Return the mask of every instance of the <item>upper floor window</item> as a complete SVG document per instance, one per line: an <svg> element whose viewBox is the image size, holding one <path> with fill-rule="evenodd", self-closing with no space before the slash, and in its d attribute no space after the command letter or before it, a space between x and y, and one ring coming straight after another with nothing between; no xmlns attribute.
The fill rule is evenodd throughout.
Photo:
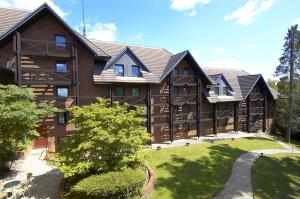
<svg viewBox="0 0 300 199"><path fill-rule="evenodd" d="M178 114L179 110L178 104L177 106L176 104L173 108L173 114Z"/></svg>
<svg viewBox="0 0 300 199"><path fill-rule="evenodd" d="M67 64L63 62L57 62L56 65L56 72L62 73L66 73L67 71Z"/></svg>
<svg viewBox="0 0 300 199"><path fill-rule="evenodd" d="M213 90L215 94L219 95L219 87L217 86L215 86L211 88L212 92Z"/></svg>
<svg viewBox="0 0 300 199"><path fill-rule="evenodd" d="M133 65L132 68L132 76L136 77L140 76L140 67L138 66Z"/></svg>
<svg viewBox="0 0 300 199"><path fill-rule="evenodd" d="M184 104L183 109L184 113L189 113L189 105L188 104Z"/></svg>
<svg viewBox="0 0 300 199"><path fill-rule="evenodd" d="M184 68L184 76L189 76L190 74L189 68Z"/></svg>
<svg viewBox="0 0 300 199"><path fill-rule="evenodd" d="M115 74L118 76L124 76L124 66L122 65L115 65Z"/></svg>
<svg viewBox="0 0 300 199"><path fill-rule="evenodd" d="M132 88L132 96L140 96L140 89L136 87Z"/></svg>
<svg viewBox="0 0 300 199"><path fill-rule="evenodd" d="M66 87L57 87L57 97L68 97L68 88Z"/></svg>
<svg viewBox="0 0 300 199"><path fill-rule="evenodd" d="M118 96L124 96L125 94L124 88L120 86L118 86L116 87L116 91L115 95Z"/></svg>
<svg viewBox="0 0 300 199"><path fill-rule="evenodd" d="M68 122L69 117L68 116L68 112L58 112L57 115L57 119L59 124L64 124Z"/></svg>
<svg viewBox="0 0 300 199"><path fill-rule="evenodd" d="M184 95L188 95L189 93L189 89L186 85L184 88L183 86L183 93Z"/></svg>
<svg viewBox="0 0 300 199"><path fill-rule="evenodd" d="M175 76L178 75L179 71L178 73L178 69L179 68L175 67L172 72L174 76L175 74Z"/></svg>
<svg viewBox="0 0 300 199"><path fill-rule="evenodd" d="M55 37L55 46L58 47L62 47L62 48L66 47L66 39L64 35L56 34Z"/></svg>

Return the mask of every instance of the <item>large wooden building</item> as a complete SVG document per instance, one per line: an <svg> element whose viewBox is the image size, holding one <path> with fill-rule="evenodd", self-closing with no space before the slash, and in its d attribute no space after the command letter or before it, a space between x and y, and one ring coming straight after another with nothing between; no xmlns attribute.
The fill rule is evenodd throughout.
<svg viewBox="0 0 300 199"><path fill-rule="evenodd" d="M95 102L95 97L103 97L115 101L126 102L132 105L140 105L145 107L145 118L147 118L147 130L152 136L152 142L157 143L179 139L203 136L220 132L242 131L249 132L261 131L268 132L272 131L275 105L278 93L269 87L261 75L252 75L242 70L201 68L188 50L174 55L165 49L90 40L74 30L63 21L48 5L44 4L33 12L4 8L0 8L0 84L15 84L19 86L33 88L38 101L49 101L62 110L74 105L83 105ZM69 115L65 110L54 118L44 118L39 129L41 137L37 142L43 142L52 150L56 150L58 143L62 142L74 132L74 125L68 123Z"/></svg>

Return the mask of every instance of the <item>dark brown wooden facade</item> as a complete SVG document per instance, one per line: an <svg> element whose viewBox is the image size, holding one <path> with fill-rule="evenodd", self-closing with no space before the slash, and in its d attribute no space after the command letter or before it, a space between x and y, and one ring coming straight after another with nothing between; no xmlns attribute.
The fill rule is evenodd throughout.
<svg viewBox="0 0 300 199"><path fill-rule="evenodd" d="M32 88L37 96L37 101L47 101L53 103L57 107L63 110L74 105L83 105L95 102L95 97L103 97L115 101L126 102L132 105L138 105L146 107L144 117L147 118L147 130L152 136L152 143L171 141L178 139L197 137L223 132L240 131L252 132L259 131L270 132L272 129L275 105L275 101L261 79L256 82L247 98L235 101L211 103L207 99L204 94L212 83L193 59L190 53L185 53L172 69L159 83L138 83L134 81L122 82L108 82L95 84L92 76L96 66L107 62L107 57L96 57L78 37L50 12L46 9L16 29L11 34L0 41L0 82L4 84L15 84L19 86ZM41 135L40 139L46 139L50 150L56 150L61 138L71 135L74 131L74 124L59 124L55 118L44 118L39 129ZM65 36L66 41L63 47L56 44L53 39L56 34ZM63 73L57 71L54 66L58 61L67 64L67 71ZM68 88L68 97L57 97L57 88ZM124 95L116 96L116 87L123 87ZM132 88L139 88L139 96L132 96Z"/></svg>

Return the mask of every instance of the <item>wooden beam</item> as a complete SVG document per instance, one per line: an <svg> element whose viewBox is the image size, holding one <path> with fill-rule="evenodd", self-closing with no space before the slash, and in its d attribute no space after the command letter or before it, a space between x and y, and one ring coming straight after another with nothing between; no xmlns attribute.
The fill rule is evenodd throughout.
<svg viewBox="0 0 300 199"><path fill-rule="evenodd" d="M213 121L212 119L213 123L213 134L215 134L216 136L217 132L217 105L215 102L213 105Z"/></svg>
<svg viewBox="0 0 300 199"><path fill-rule="evenodd" d="M147 88L147 130L149 134L150 132L150 136L152 134L151 131L151 113L152 115L151 110L151 84L149 84Z"/></svg>
<svg viewBox="0 0 300 199"><path fill-rule="evenodd" d="M234 130L235 132L239 131L238 124L238 102L234 102Z"/></svg>
<svg viewBox="0 0 300 199"><path fill-rule="evenodd" d="M197 116L196 114L197 121L196 123L197 133L197 137L199 138L201 135L201 103L200 105L201 99L200 100L201 94L201 90L200 77L198 73L197 74L196 81L197 85L196 90L196 106L197 114L196 112Z"/></svg>
<svg viewBox="0 0 300 199"><path fill-rule="evenodd" d="M15 40L16 44L16 61L15 59L16 65L17 81L17 85L20 86L21 84L22 77L21 70L21 36L19 32L16 32L16 42Z"/></svg>
<svg viewBox="0 0 300 199"><path fill-rule="evenodd" d="M263 132L266 132L266 128L267 130L266 126L266 122L267 116L266 118L267 112L267 94L265 89L264 93L263 106Z"/></svg>
<svg viewBox="0 0 300 199"><path fill-rule="evenodd" d="M170 73L169 78L169 119L170 117L169 126L169 139L172 143L174 140L173 123L173 106L174 108L173 103L173 87L172 78L171 74L173 73Z"/></svg>
<svg viewBox="0 0 300 199"><path fill-rule="evenodd" d="M249 94L247 100L246 98L247 110L247 132L250 132L251 116L250 114L251 114L250 110L251 106L250 107L251 98Z"/></svg>
<svg viewBox="0 0 300 199"><path fill-rule="evenodd" d="M112 84L109 84L109 91L110 103L110 107L114 106L113 105L113 101L112 90Z"/></svg>
<svg viewBox="0 0 300 199"><path fill-rule="evenodd" d="M78 97L79 97L78 91L79 93L78 84L78 67L77 50L77 40L74 36L73 40L72 49L72 64L73 72L72 76L73 86L74 97L75 105L79 105L79 101Z"/></svg>

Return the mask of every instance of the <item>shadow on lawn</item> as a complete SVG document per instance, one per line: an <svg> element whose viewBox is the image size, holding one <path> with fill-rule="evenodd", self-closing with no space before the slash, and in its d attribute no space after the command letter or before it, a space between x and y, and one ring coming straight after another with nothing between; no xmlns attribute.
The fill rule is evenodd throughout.
<svg viewBox="0 0 300 199"><path fill-rule="evenodd" d="M252 168L252 172L253 186L255 191L255 195L261 198L268 199L282 199L280 198L293 199L299 197L300 193L300 155L296 156L292 156L294 158L286 157L280 159L269 157L264 157L257 160L255 164ZM278 165L275 168L274 165Z"/></svg>
<svg viewBox="0 0 300 199"><path fill-rule="evenodd" d="M220 190L224 185L231 171L231 168L234 161L239 155L246 152L237 148L233 148L226 144L220 145L213 145L208 147L210 151L208 156L204 156L192 161L184 158L173 155L171 161L158 165L158 168L167 170L170 174L171 178L157 178L156 189L165 188L171 191L172 195L172 198L184 199L195 198L212 198L214 193Z"/></svg>

